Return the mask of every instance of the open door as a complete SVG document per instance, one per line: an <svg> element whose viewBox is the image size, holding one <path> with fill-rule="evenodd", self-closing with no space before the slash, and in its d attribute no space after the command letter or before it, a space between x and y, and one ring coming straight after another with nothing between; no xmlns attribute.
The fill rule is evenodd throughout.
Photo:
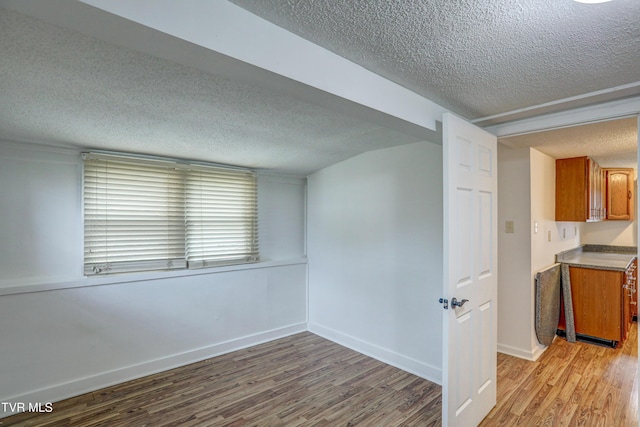
<svg viewBox="0 0 640 427"><path fill-rule="evenodd" d="M442 301L443 309L443 425L451 427L477 426L496 404L497 317L497 137L447 112L443 117L444 230L444 288Z"/></svg>

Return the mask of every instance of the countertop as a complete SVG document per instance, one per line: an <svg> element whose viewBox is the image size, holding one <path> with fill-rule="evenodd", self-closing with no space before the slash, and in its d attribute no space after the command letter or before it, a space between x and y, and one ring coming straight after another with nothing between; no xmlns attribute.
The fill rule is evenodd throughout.
<svg viewBox="0 0 640 427"><path fill-rule="evenodd" d="M570 265L585 268L591 268L609 270L624 271L628 268L635 258L635 255L610 253L584 252L569 258L566 258L560 262Z"/></svg>
<svg viewBox="0 0 640 427"><path fill-rule="evenodd" d="M583 246L555 255L558 262L578 267L619 271L625 271L632 263L637 255L637 248L596 245L583 245Z"/></svg>

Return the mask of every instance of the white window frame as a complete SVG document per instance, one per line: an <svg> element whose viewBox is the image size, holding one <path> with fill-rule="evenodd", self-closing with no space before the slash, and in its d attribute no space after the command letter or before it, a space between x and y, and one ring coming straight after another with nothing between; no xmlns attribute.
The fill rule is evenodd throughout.
<svg viewBox="0 0 640 427"><path fill-rule="evenodd" d="M84 271L87 276L117 273L194 268L250 263L259 261L257 197L257 173L248 169L196 163L187 163L169 159L154 159L118 154L92 152L83 154L83 200L85 248L84 253Z"/></svg>

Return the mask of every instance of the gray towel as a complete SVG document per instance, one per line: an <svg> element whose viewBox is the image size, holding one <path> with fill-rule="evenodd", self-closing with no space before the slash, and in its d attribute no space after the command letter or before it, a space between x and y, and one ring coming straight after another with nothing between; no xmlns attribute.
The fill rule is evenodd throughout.
<svg viewBox="0 0 640 427"><path fill-rule="evenodd" d="M566 330L566 338L568 342L575 343L576 341L575 321L573 311L572 296L570 278L570 269L568 265L563 263L561 269L563 298Z"/></svg>
<svg viewBox="0 0 640 427"><path fill-rule="evenodd" d="M559 263L537 273L535 279L535 328L538 341L545 346L549 346L555 337L558 325L560 313L560 304L561 270Z"/></svg>

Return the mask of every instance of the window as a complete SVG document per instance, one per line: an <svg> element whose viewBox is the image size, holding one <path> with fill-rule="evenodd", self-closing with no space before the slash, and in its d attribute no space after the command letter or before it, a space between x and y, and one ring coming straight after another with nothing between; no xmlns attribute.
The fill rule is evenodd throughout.
<svg viewBox="0 0 640 427"><path fill-rule="evenodd" d="M255 173L249 170L201 165L92 153L83 154L84 164L84 233L85 237L84 262L85 275L138 271L182 269L258 261L257 218L257 186Z"/></svg>

